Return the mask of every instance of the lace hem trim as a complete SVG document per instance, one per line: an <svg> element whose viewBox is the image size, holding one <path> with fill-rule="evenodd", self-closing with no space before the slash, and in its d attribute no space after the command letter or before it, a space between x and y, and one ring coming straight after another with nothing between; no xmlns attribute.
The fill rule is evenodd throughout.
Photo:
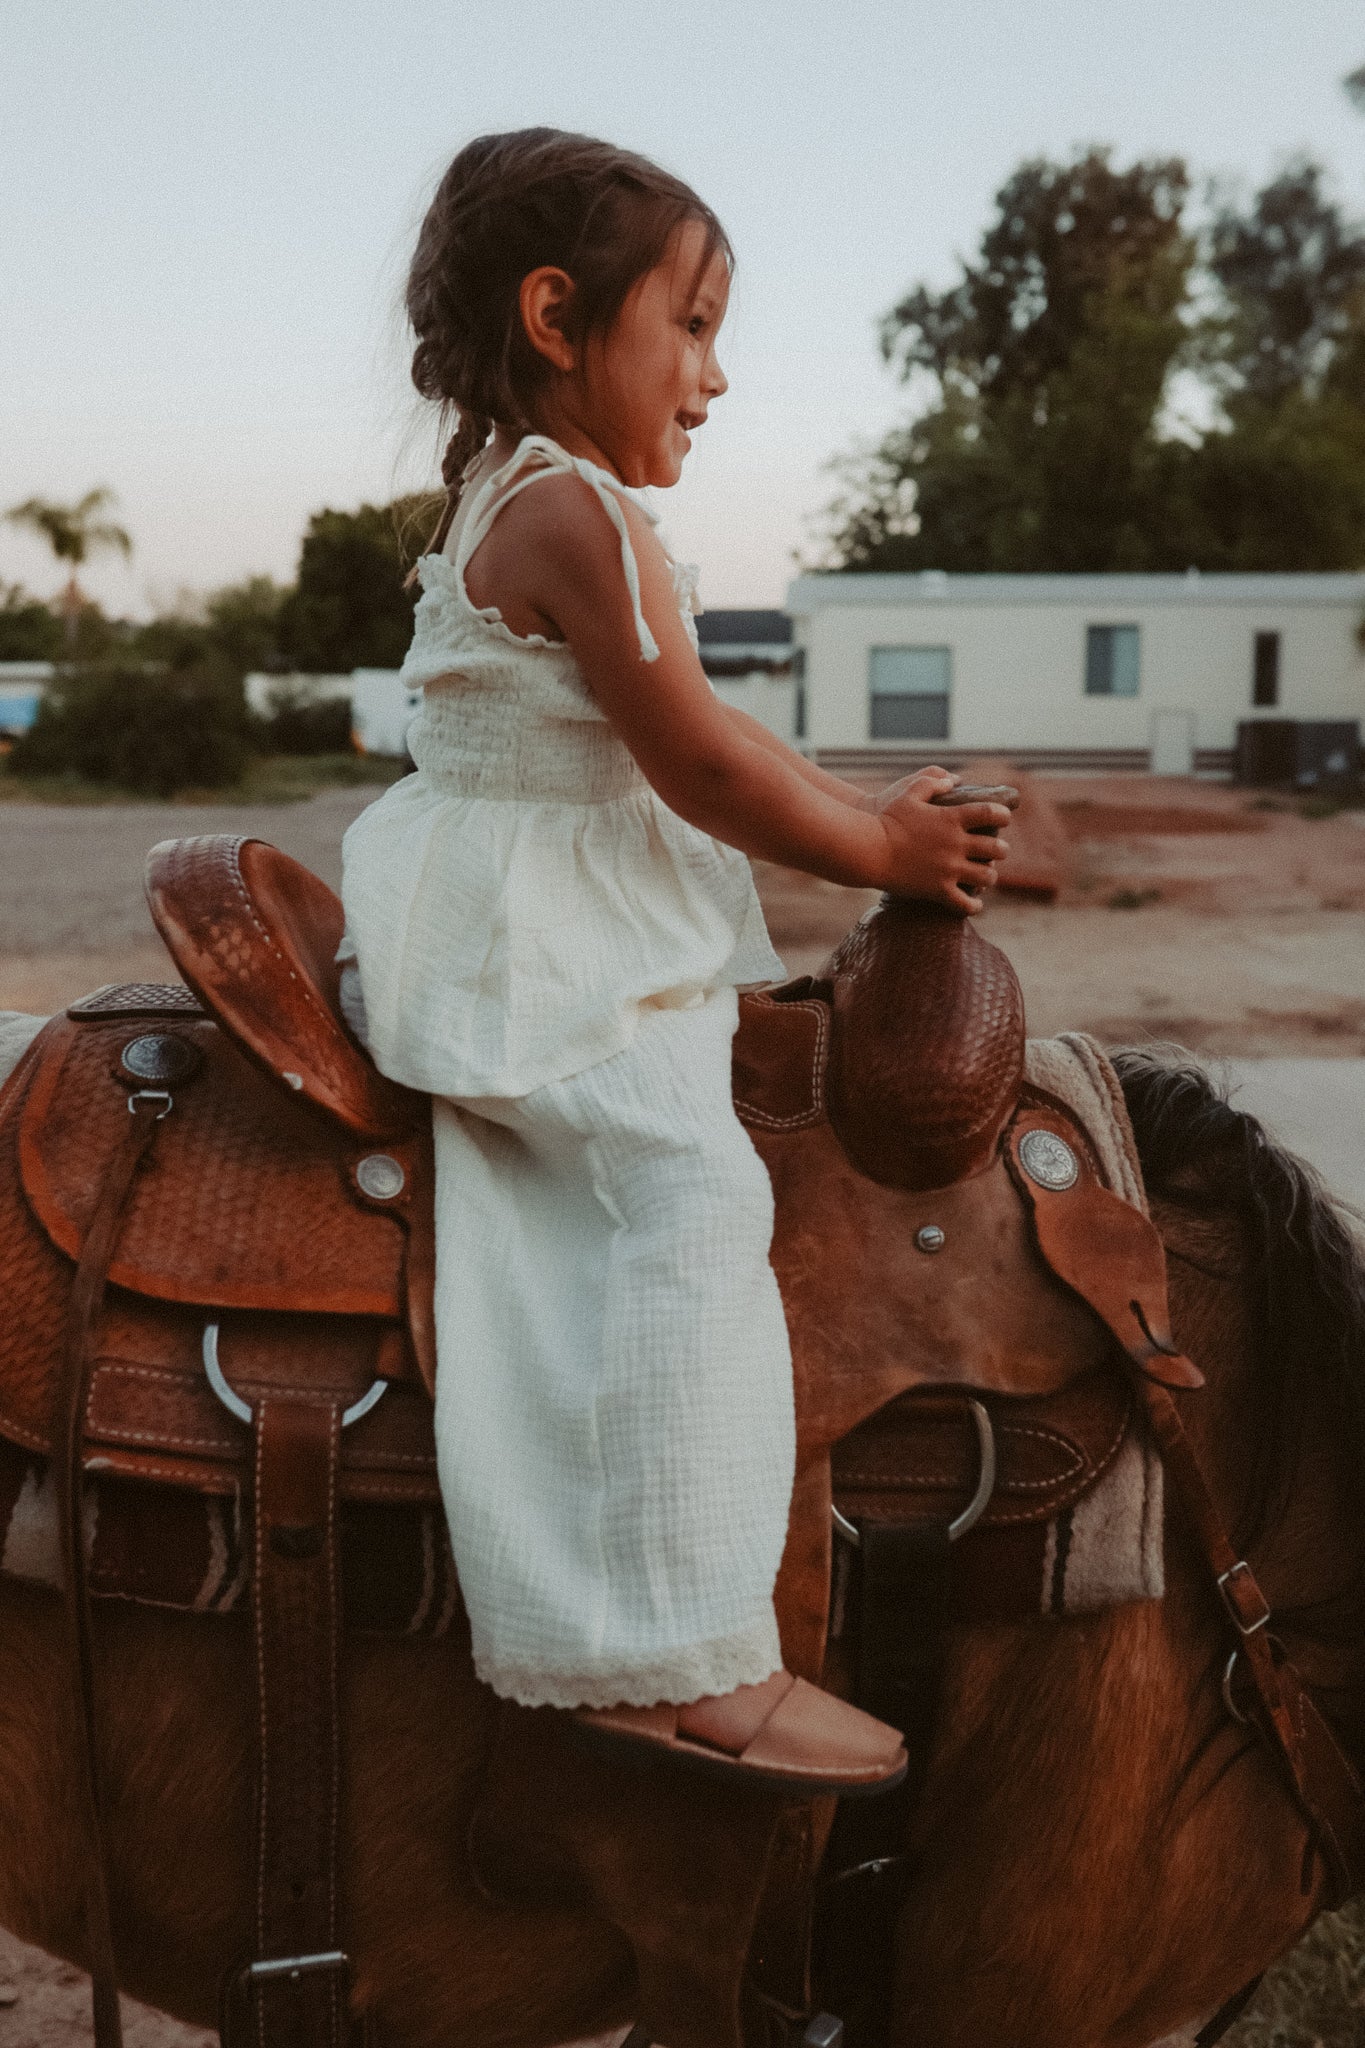
<svg viewBox="0 0 1365 2048"><path fill-rule="evenodd" d="M760 1683L781 1667L781 1654L775 1618L771 1615L745 1632L694 1645L648 1663L568 1672L552 1672L500 1660L475 1647L474 1660L477 1677L499 1695L528 1707L586 1707L682 1705L702 1697L725 1694L742 1685Z"/></svg>

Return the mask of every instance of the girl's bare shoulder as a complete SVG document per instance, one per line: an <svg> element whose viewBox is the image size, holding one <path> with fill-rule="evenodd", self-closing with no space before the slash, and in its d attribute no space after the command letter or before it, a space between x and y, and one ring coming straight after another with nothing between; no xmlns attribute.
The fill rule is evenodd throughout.
<svg viewBox="0 0 1365 2048"><path fill-rule="evenodd" d="M566 587L614 589L621 579L621 544L619 534L594 486L575 473L552 471L517 493L499 512L467 564L466 587L473 603L503 608L519 599L535 607L563 596ZM649 516L630 498L615 493L625 515L628 532L642 570L666 558Z"/></svg>

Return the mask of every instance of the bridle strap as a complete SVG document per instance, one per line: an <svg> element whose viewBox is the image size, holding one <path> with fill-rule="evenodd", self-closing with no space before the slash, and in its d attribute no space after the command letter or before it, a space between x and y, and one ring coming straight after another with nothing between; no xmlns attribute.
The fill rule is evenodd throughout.
<svg viewBox="0 0 1365 2048"><path fill-rule="evenodd" d="M109 1163L86 1230L69 1300L52 1438L63 1570L63 1604L78 1733L76 1756L80 1821L86 1844L84 1918L96 2048L121 2048L123 2040L109 1900L108 1848L96 1724L96 1687L84 1531L82 1450L95 1334L118 1233L139 1168L171 1103L169 1096L141 1090L130 1097L128 1130Z"/></svg>

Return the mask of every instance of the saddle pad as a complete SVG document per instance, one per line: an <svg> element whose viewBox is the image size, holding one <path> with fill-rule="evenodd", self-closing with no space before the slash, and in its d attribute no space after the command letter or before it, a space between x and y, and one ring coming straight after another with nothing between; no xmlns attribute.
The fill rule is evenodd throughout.
<svg viewBox="0 0 1365 2048"><path fill-rule="evenodd" d="M195 1613L228 1614L249 1607L251 1530L243 1524L240 1498L166 1489L162 1484L103 1478L87 1484L87 1554L92 1594ZM339 1509L342 1608L348 1629L440 1637L464 1614L443 1513L439 1508L343 1500ZM46 1460L0 1440L0 1576L59 1590L61 1570L55 1491Z"/></svg>
<svg viewBox="0 0 1365 2048"><path fill-rule="evenodd" d="M1164 1579L1161 1466L1136 1413L1130 1388L1108 1369L1089 1373L1057 1395L1030 1403L990 1400L998 1462L996 1489L981 1520L950 1552L948 1596L952 1617L960 1621L989 1621L1083 1613L1162 1596ZM835 1506L854 1523L865 1517L892 1524L954 1514L966 1507L976 1485L978 1452L974 1430L960 1398L909 1396L895 1402L836 1445L832 1460ZM833 1632L839 1635L849 1551L836 1545Z"/></svg>
<svg viewBox="0 0 1365 2048"><path fill-rule="evenodd" d="M1151 1490L1152 1455L1129 1429L1111 1461L1062 1507L1051 1490L1041 1520L986 1519L952 1548L949 1589L951 1619L959 1623L1002 1622L1089 1612L1162 1594L1160 1496ZM250 1538L242 1523L242 1497L101 1473L87 1484L87 1540L91 1588L96 1596L197 1613L226 1614L246 1608L250 1593ZM442 1636L463 1614L444 1513L436 1501L352 1498L344 1474L339 1523L343 1612L349 1629ZM0 1576L56 1589L61 1583L55 1495L46 1459L0 1440ZM1023 1417L1017 1430L998 1417L1003 1501L1007 1504L1030 1485ZM836 1549L831 1620L836 1652L848 1617L850 1550L840 1541ZM922 1473L936 1450L929 1440L909 1457L912 1471ZM844 1512L857 1511L859 1499L841 1490L837 1498ZM971 1491L964 1455L963 1503ZM878 1509L887 1512L889 1488Z"/></svg>
<svg viewBox="0 0 1365 2048"><path fill-rule="evenodd" d="M160 1034L188 1042L199 1054L198 1070L174 1087L174 1102L134 1191L110 1272L111 1284L162 1300L202 1306L400 1318L406 1237L401 1198L385 1205L367 1198L356 1184L355 1169L369 1148L260 1075L212 1022L187 1013L159 1017ZM130 1081L119 1071L122 1051L149 1030L148 1022L97 1016L53 1021L32 1049L33 1070L27 1088L0 1100L0 1143L17 1120L21 1184L31 1212L57 1249L76 1258L108 1162L127 1124Z"/></svg>

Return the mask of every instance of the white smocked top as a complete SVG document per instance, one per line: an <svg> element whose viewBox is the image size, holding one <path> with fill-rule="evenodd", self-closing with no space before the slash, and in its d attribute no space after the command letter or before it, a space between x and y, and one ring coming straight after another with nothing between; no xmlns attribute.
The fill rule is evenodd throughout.
<svg viewBox="0 0 1365 2048"><path fill-rule="evenodd" d="M684 1007L725 985L780 977L745 856L685 822L656 794L592 697L568 644L510 630L495 607L475 607L465 589L465 567L504 505L543 476L573 472L591 487L616 527L641 650L640 688L659 651L641 610L638 570L621 499L628 496L657 525L653 510L615 476L534 434L475 491L453 560L433 553L417 564L422 592L401 680L425 693L408 741L418 772L393 786L351 825L342 848L347 935L340 957L357 961L368 1044L383 1072L411 1086L458 1098L517 1096L586 1068L630 1042L643 1004ZM680 613L695 646L695 571L673 564Z"/></svg>

